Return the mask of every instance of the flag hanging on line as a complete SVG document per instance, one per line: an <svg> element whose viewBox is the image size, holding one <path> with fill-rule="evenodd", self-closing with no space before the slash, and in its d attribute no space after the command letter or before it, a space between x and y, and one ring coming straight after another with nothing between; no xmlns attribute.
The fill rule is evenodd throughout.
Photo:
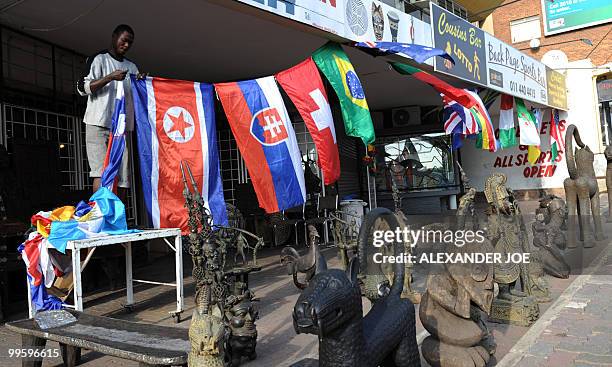
<svg viewBox="0 0 612 367"><path fill-rule="evenodd" d="M459 133L463 135L470 135L477 134L479 130L478 124L472 115L470 109L466 108L455 101L443 95L442 95L444 106L443 112L444 114L444 126L446 134Z"/></svg>
<svg viewBox="0 0 612 367"><path fill-rule="evenodd" d="M291 68L276 74L276 79L294 103L308 129L316 147L318 158L318 163L322 170L325 185L330 185L336 182L340 176L340 162L334 123L328 98L318 70L311 57L301 63Z"/></svg>
<svg viewBox="0 0 612 367"><path fill-rule="evenodd" d="M502 94L501 99L499 121L499 135L500 145L503 149L515 146L517 145L515 125L514 115L513 100L513 96Z"/></svg>
<svg viewBox="0 0 612 367"><path fill-rule="evenodd" d="M419 63L423 63L428 59L432 57L439 56L450 61L454 66L455 62L454 59L447 53L444 50L421 45L396 42L373 42L368 41L364 42L358 42L353 45L359 48L366 52L375 56L382 56L392 54L402 54Z"/></svg>
<svg viewBox="0 0 612 367"><path fill-rule="evenodd" d="M476 144L477 148L489 150L491 152L495 152L499 147L499 143L495 136L495 134L491 119L485 106L477 93L472 91L466 90L472 97L475 103L470 109L471 115L477 123L479 127L479 132Z"/></svg>
<svg viewBox="0 0 612 367"><path fill-rule="evenodd" d="M557 109L551 108L550 127L550 136L551 158L551 162L556 165L556 159L559 154L564 148L564 143L562 134L560 130L560 125L559 112Z"/></svg>
<svg viewBox="0 0 612 367"><path fill-rule="evenodd" d="M116 191L118 179L117 175L121 167L123 156L126 146L125 130L126 122L125 97L123 82L117 83L115 103L112 118L112 123L107 150L104 162L104 170L101 179L101 186L106 187L110 190Z"/></svg>
<svg viewBox="0 0 612 367"><path fill-rule="evenodd" d="M213 100L213 88L212 84L149 77L139 80L132 76L132 86L136 119L138 148L145 203L149 219L154 228L180 228L184 234L188 232L188 211L184 208L185 200L182 194L184 185L182 180L180 165L181 161L186 161L191 169L206 207L211 211L214 225L227 225L227 215L220 172Z"/></svg>
<svg viewBox="0 0 612 367"><path fill-rule="evenodd" d="M339 44L331 42L328 43L315 51L312 56L315 63L328 80L338 96L342 112L346 134L349 136L360 137L366 146L374 142L375 136L373 124L366 98L360 81L348 57Z"/></svg>
<svg viewBox="0 0 612 367"><path fill-rule="evenodd" d="M515 97L519 127L520 131L520 145L529 145L540 146L540 138L539 133L536 126L536 122L535 118L529 110L525 106L524 102L521 98Z"/></svg>
<svg viewBox="0 0 612 367"><path fill-rule="evenodd" d="M248 170L260 205L268 213L274 213L304 204L306 198L304 174L301 161L301 155L293 128L279 90L273 76L252 80L215 84L215 88L222 104L232 131Z"/></svg>
<svg viewBox="0 0 612 367"><path fill-rule="evenodd" d="M430 85L440 93L441 93L465 107L470 108L476 104L476 101L465 89L457 88L449 84L433 75L423 71L421 69L402 63L393 62L391 65L399 74L410 75L421 81Z"/></svg>

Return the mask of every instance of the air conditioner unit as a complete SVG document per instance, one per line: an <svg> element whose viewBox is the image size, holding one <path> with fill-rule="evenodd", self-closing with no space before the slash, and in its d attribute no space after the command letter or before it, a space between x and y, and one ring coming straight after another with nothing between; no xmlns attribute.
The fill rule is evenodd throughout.
<svg viewBox="0 0 612 367"><path fill-rule="evenodd" d="M421 115L419 106L408 106L410 107L405 107L393 109L391 111L392 127L402 127L420 125L421 123Z"/></svg>

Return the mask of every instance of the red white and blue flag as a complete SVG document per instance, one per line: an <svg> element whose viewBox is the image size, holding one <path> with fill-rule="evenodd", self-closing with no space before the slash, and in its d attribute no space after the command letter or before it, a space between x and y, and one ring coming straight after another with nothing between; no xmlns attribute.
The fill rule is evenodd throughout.
<svg viewBox="0 0 612 367"><path fill-rule="evenodd" d="M117 90L115 102L115 106L112 118L111 134L110 134L106 156L104 162L104 169L101 180L101 185L112 191L116 191L117 182L117 174L121 166L124 151L126 146L125 133L126 118L125 105L125 99L123 83L117 83Z"/></svg>
<svg viewBox="0 0 612 367"><path fill-rule="evenodd" d="M184 187L180 167L181 160L189 164L205 204L210 209L215 225L227 225L227 215L220 173L213 100L213 88L212 84L149 77L139 81L132 75L132 85L137 132L138 149L145 202L150 220L155 228L165 228L176 227L181 228L184 234L188 232L188 213L184 206L185 200L182 193Z"/></svg>
<svg viewBox="0 0 612 367"><path fill-rule="evenodd" d="M309 131L317 150L318 156L318 163L322 170L325 185L331 185L339 179L340 173L340 162L334 123L328 98L317 67L311 57L296 66L276 74L276 79L288 95L297 108Z"/></svg>
<svg viewBox="0 0 612 367"><path fill-rule="evenodd" d="M246 165L261 207L268 213L273 213L301 205L306 201L305 184L300 152L295 134L285 106L273 76L252 80L215 84L216 90L227 116L230 126Z"/></svg>

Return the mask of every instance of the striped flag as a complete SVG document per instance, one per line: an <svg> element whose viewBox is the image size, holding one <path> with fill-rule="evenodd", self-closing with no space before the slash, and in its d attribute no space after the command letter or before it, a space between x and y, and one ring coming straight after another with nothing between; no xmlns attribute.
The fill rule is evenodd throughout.
<svg viewBox="0 0 612 367"><path fill-rule="evenodd" d="M479 133L476 146L481 149L485 149L495 153L499 147L499 143L495 137L492 121L485 106L477 93L471 91L467 91L476 102L474 106L470 108L470 113L479 126Z"/></svg>
<svg viewBox="0 0 612 367"><path fill-rule="evenodd" d="M500 111L499 120L499 132L500 144L502 148L506 148L511 147L517 145L516 134L514 119L513 96L502 94L501 99Z"/></svg>
<svg viewBox="0 0 612 367"><path fill-rule="evenodd" d="M562 134L560 130L559 121L559 111L556 109L551 109L550 132L551 161L554 164L559 153L564 146L563 138Z"/></svg>
<svg viewBox="0 0 612 367"><path fill-rule="evenodd" d="M117 182L118 184L117 175L120 169L126 145L125 129L126 125L126 120L125 99L123 83L117 83L115 106L112 119L111 133L109 139L107 151L104 162L104 170L101 179L101 186L105 187L116 192Z"/></svg>

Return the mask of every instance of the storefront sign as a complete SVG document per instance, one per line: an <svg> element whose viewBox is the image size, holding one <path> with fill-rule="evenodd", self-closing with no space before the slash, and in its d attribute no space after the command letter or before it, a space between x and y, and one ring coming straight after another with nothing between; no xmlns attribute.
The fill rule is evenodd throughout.
<svg viewBox="0 0 612 367"><path fill-rule="evenodd" d="M602 80L597 82L597 86L598 100L600 102L612 101L612 79L605 79L607 80Z"/></svg>
<svg viewBox="0 0 612 367"><path fill-rule="evenodd" d="M547 87L548 101L548 105L559 109L568 110L567 99L567 93L565 79L564 75L546 66Z"/></svg>
<svg viewBox="0 0 612 367"><path fill-rule="evenodd" d="M493 89L528 100L539 103L547 104L546 72L545 65L490 35L485 32L486 54L486 65L489 88Z"/></svg>
<svg viewBox="0 0 612 367"><path fill-rule="evenodd" d="M545 35L550 35L604 23L612 21L612 2L609 0L562 0L558 1L542 0L542 12L544 15L544 31Z"/></svg>
<svg viewBox="0 0 612 367"><path fill-rule="evenodd" d="M289 1L277 0L236 0L238 1L273 13L299 22L304 23L337 35L344 36L344 28L345 0L293 0Z"/></svg>
<svg viewBox="0 0 612 367"><path fill-rule="evenodd" d="M493 173L504 173L508 179L508 186L514 190L536 189L543 188L562 188L564 179L568 176L565 159L564 146L559 152L555 162L551 162L550 135L550 109L544 109L542 122L539 127L541 146L541 154L536 164L531 165L527 159L528 149L525 145L501 150L493 153L476 148L471 140L467 140L461 150L463 166L471 182L479 191L483 191L486 178ZM566 111L560 111L560 129L563 136L568 125ZM492 116L495 121L499 116Z"/></svg>
<svg viewBox="0 0 612 367"><path fill-rule="evenodd" d="M432 46L431 32L428 24L393 7L379 1L367 0L346 0L345 29L345 37L356 42L363 42L368 41L375 42L386 41L395 42L412 43L427 46Z"/></svg>
<svg viewBox="0 0 612 367"><path fill-rule="evenodd" d="M486 65L485 38L483 30L472 25L465 20L430 2L430 8L432 35L434 47L439 48L444 50L453 57L455 61L455 66L437 57L434 63L435 70L444 73L481 85L487 86Z"/></svg>

